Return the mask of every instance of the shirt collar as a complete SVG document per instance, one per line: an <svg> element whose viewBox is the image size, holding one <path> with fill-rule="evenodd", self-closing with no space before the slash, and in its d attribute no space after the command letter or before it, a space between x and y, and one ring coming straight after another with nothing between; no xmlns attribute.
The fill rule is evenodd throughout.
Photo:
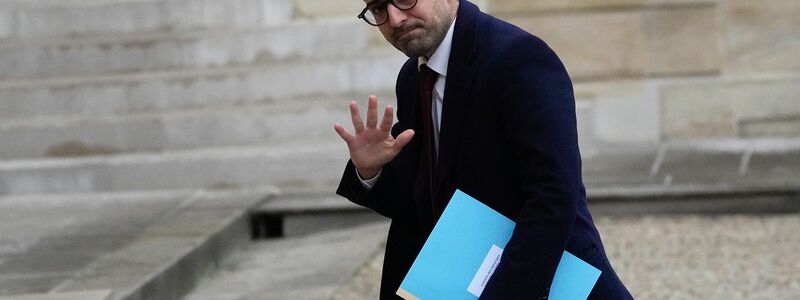
<svg viewBox="0 0 800 300"><path fill-rule="evenodd" d="M451 50L454 27L456 20L454 18L443 40L430 58L426 58L423 56L418 57L418 68L425 64L431 69L441 76L446 76L449 62L449 58Z"/></svg>

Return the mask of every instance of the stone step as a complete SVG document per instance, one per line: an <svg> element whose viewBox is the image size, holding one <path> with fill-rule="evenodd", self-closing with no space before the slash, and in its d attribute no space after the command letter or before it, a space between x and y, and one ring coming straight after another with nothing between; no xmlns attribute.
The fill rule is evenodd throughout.
<svg viewBox="0 0 800 300"><path fill-rule="evenodd" d="M304 189L325 186L336 186L348 157L346 146L340 141L304 141L267 146L229 147L155 153L140 153L78 158L19 160L0 162L0 195L12 195L54 193L80 193L114 191L208 188L233 188L269 185L284 188Z"/></svg>
<svg viewBox="0 0 800 300"><path fill-rule="evenodd" d="M194 286L197 279L212 270L231 252L248 243L251 237L250 211L278 192L273 188L266 187L257 189L214 191L197 189L73 194L44 194L0 197L0 233L6 246L0 249L0 296L39 294L42 298L33 295L19 299L97 299L102 295L111 295L110 299L175 299Z"/></svg>
<svg viewBox="0 0 800 300"><path fill-rule="evenodd" d="M73 277L63 282L50 291L55 292L65 292L104 288L114 289L112 299L119 300L150 299L178 299L192 290L204 275L216 271L217 266L231 254L250 244L251 234L250 211L275 193L275 189L268 189L217 192L203 191L194 194L182 203L180 207L166 218L149 226L127 245L96 259Z"/></svg>
<svg viewBox="0 0 800 300"><path fill-rule="evenodd" d="M504 14L545 14L557 12L570 12L575 13L595 10L600 11L631 10L637 10L648 9L652 10L675 7L698 7L711 6L716 4L717 0L681 0L677 1L669 0L615 0L593 1L536 1L514 0L485 0L489 13Z"/></svg>
<svg viewBox="0 0 800 300"><path fill-rule="evenodd" d="M510 15L528 15L533 16L560 13L582 13L596 11L613 13L622 10L650 10L667 9L677 7L688 7L692 8L713 6L717 4L718 0L615 0L587 1L573 0L567 1L551 0L539 1L517 0L472 0L471 2L479 6L482 11L503 16ZM313 0L292 0L295 10L295 17L308 18L351 17L363 8L363 3L357 2L321 2Z"/></svg>
<svg viewBox="0 0 800 300"><path fill-rule="evenodd" d="M60 37L72 37L149 32L170 32L187 30L217 28L244 28L270 26L287 22L292 15L292 4L290 0L232 0L228 1L208 0L124 0L120 1L102 0L80 0L76 1L0 1L0 40L21 40Z"/></svg>
<svg viewBox="0 0 800 300"><path fill-rule="evenodd" d="M584 181L588 187L635 186L659 189L663 188L700 186L713 189L758 188L795 189L800 186L800 178L794 175L800 172L800 141L793 139L778 139L747 141L717 140L708 139L700 141L664 143L658 146L640 145L631 145L626 148L618 147L605 148L592 155L584 155L582 168Z"/></svg>
<svg viewBox="0 0 800 300"><path fill-rule="evenodd" d="M363 267L366 260L378 253L382 253L389 224L385 222L299 237L261 241L235 254L221 264L220 271L205 278L199 282L197 288L183 298L189 300L252 299L283 299L314 300L329 299Z"/></svg>
<svg viewBox="0 0 800 300"><path fill-rule="evenodd" d="M672 185L668 186L658 185L603 187L589 188L587 192L587 201L593 214L606 216L635 215L688 214L713 215L718 214L779 214L800 212L800 181L793 184L758 183L753 181L727 185L702 184L686 185Z"/></svg>
<svg viewBox="0 0 800 300"><path fill-rule="evenodd" d="M370 93L394 89L396 74L406 59L402 54L369 54L357 59L342 59L290 61L263 65L184 71L170 71L104 76L68 78L59 78L31 81L7 81L0 84L0 119L21 118L25 119L59 115L114 115L141 112L167 111L214 105L237 105L316 95L332 95L363 91Z"/></svg>
<svg viewBox="0 0 800 300"><path fill-rule="evenodd" d="M294 18L322 19L340 17L354 18L365 6L363 1L335 1L301 0L292 0L295 11ZM480 6L483 11L485 11L486 5L489 0L471 0L470 2L474 3ZM363 21L359 20L359 22L364 23Z"/></svg>
<svg viewBox="0 0 800 300"><path fill-rule="evenodd" d="M295 102L283 101L278 103L223 107L215 107L167 113L153 113L113 116L37 119L0 122L0 160L27 159L116 154L134 152L155 152L227 146L264 145L294 141L315 140L339 140L338 136L333 129L333 123L350 124L348 102L353 99L340 96L313 98ZM394 103L391 91L378 94L382 106ZM364 107L367 95L363 95L359 101Z"/></svg>
<svg viewBox="0 0 800 300"><path fill-rule="evenodd" d="M83 192L197 188L221 188L272 185L292 191L320 188L330 191L336 186L348 157L346 147L341 141L332 139L316 141L295 141L273 145L228 147L148 153L134 153L76 158L0 161L0 194L72 193ZM796 188L800 183L796 174L800 173L800 148L795 146L779 151L770 145L766 151L755 148L731 149L695 149L676 146L663 148L657 152L619 152L586 158L584 165L584 182L589 186L688 186L697 185L712 186L783 187Z"/></svg>
<svg viewBox="0 0 800 300"><path fill-rule="evenodd" d="M30 294L11 296L0 296L0 300L112 300L112 294L110 290L92 290L90 291L67 292L65 293Z"/></svg>
<svg viewBox="0 0 800 300"><path fill-rule="evenodd" d="M800 182L794 174L800 173L800 146L797 142L747 143L713 142L705 141L702 143L675 143L654 148L644 145L587 156L583 160L584 181L587 187L587 200L592 212L601 215L686 214L754 214L800 212ZM323 190L299 190L289 191L262 204L253 216L261 225L256 231L256 235L262 237L292 236L352 226L382 218L363 207L354 204L333 193L334 187ZM672 181L664 182L669 177Z"/></svg>
<svg viewBox="0 0 800 300"><path fill-rule="evenodd" d="M353 227L365 224L383 221L388 219L361 206L356 205L344 198L335 194L334 189L323 192L315 192L286 193L272 198L253 210L253 221L257 225L253 235L257 238L290 237Z"/></svg>
<svg viewBox="0 0 800 300"><path fill-rule="evenodd" d="M609 216L655 214L755 214L800 212L800 183L793 185L719 185L705 184L668 186L649 184L610 186L587 186L587 202L592 212L597 215ZM260 238L291 237L356 226L367 223L380 221L385 218L336 194L332 191L286 193L272 198L258 206L254 211L253 219L257 224L254 235Z"/></svg>
<svg viewBox="0 0 800 300"><path fill-rule="evenodd" d="M64 76L78 76L117 73L250 65L290 59L303 59L350 58L364 55L373 29L351 20L331 20L323 22L297 22L260 29L242 30L223 30L180 32L168 32L90 37L78 39L72 38L54 38L42 40L0 44L0 79L13 79Z"/></svg>

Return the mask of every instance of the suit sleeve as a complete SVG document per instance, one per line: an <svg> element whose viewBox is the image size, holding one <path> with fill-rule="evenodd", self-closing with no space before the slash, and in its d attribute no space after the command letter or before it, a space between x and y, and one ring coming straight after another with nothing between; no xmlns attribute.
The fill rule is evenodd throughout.
<svg viewBox="0 0 800 300"><path fill-rule="evenodd" d="M399 214L404 213L407 206L408 199L399 199L397 190L400 184L397 177L398 166L395 158L382 168L381 176L372 188L368 190L361 184L352 161L348 161L336 193L355 203L368 208L386 217L393 219ZM396 95L398 100L397 113L398 123L393 125L391 133L395 138L407 128L412 128L401 124L410 117L404 109L407 105L401 105L400 101L407 98L405 86L413 86L409 81L410 70L416 69L416 59L410 59L405 62L398 75L396 86Z"/></svg>
<svg viewBox="0 0 800 300"><path fill-rule="evenodd" d="M527 37L516 39L497 65L499 69L493 74L506 74L497 78L494 84L497 92L502 127L514 150L513 157L518 162L516 171L521 183L524 202L517 219L515 229L498 266L483 293L481 299L536 299L547 294L558 263L565 248L577 215L577 205L585 194L580 173L580 157L578 147L574 99L571 81L563 65L553 51L539 39Z"/></svg>
<svg viewBox="0 0 800 300"><path fill-rule="evenodd" d="M381 172L381 176L371 189L366 189L360 181L354 165L352 161L348 161L346 165L345 170L336 193L346 198L354 203L368 208L388 218L393 218L397 210L394 205L397 201L394 190L396 185L394 161L390 162L384 166ZM395 124L392 129L392 135L396 137L399 126Z"/></svg>

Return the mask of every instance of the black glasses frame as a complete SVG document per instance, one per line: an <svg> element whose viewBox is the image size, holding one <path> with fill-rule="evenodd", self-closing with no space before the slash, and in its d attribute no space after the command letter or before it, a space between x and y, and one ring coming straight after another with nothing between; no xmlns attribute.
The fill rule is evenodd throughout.
<svg viewBox="0 0 800 300"><path fill-rule="evenodd" d="M378 0L368 3L367 5L361 12L357 17L363 20L370 25L374 26L378 26L382 25L388 21L388 17L381 22L372 23L369 19L365 17L366 14L370 9L381 6L386 6L390 3L398 9L402 11L407 11L413 9L417 4L419 0L414 0L413 4L407 8L403 8L399 7L396 0Z"/></svg>

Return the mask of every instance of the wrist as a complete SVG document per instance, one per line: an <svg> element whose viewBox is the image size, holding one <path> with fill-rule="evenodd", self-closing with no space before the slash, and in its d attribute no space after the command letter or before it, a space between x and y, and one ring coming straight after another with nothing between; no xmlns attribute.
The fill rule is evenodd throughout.
<svg viewBox="0 0 800 300"><path fill-rule="evenodd" d="M380 168L378 169L368 169L356 168L357 174L362 180L370 180L375 178L381 170Z"/></svg>

